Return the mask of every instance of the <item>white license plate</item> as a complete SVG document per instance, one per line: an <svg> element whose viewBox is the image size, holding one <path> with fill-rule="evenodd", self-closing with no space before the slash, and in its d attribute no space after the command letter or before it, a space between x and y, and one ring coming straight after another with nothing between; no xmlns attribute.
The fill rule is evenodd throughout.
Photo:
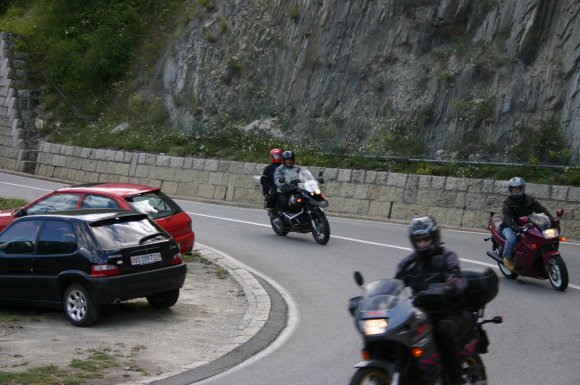
<svg viewBox="0 0 580 385"><path fill-rule="evenodd" d="M148 264L160 261L162 260L161 255L160 253L152 253L150 254L140 255L136 256L132 256L130 259L131 261L131 265L141 265Z"/></svg>

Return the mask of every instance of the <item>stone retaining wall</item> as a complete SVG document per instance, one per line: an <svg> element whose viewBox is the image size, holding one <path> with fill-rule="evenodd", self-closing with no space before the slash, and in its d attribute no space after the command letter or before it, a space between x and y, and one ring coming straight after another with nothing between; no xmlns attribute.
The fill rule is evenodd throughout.
<svg viewBox="0 0 580 385"><path fill-rule="evenodd" d="M265 165L212 159L185 158L151 154L84 148L41 142L35 175L78 182L113 181L128 182L159 186L169 195L223 203L239 204L260 207L263 201L260 187L251 177L261 173ZM325 184L323 188L330 201L329 213L375 218L406 221L414 217L429 214L437 218L440 223L448 226L484 229L491 212L499 212L507 190L506 182L487 179L468 179L371 171L312 167L311 172L324 171ZM565 208L564 233L572 238L580 240L580 188L567 186L554 186L528 183L527 192L535 196L553 213L559 207Z"/></svg>
<svg viewBox="0 0 580 385"><path fill-rule="evenodd" d="M32 112L32 100L30 91L25 89L26 73L26 54L19 52L15 49L16 36L0 32L0 167L25 172L33 172L36 165L36 151L38 144L38 134L33 125Z"/></svg>

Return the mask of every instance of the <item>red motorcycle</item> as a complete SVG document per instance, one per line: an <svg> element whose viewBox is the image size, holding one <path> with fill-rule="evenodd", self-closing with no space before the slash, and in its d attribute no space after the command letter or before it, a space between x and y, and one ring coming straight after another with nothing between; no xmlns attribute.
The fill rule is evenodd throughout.
<svg viewBox="0 0 580 385"><path fill-rule="evenodd" d="M564 213L563 209L559 208L553 223L547 215L534 213L530 215L518 218L519 229L516 233L518 241L514 249L514 260L515 272L510 271L502 262L502 255L505 239L502 233L502 216L491 216L488 227L492 236L484 239L486 241L492 240L493 249L487 251L487 255L496 261L502 274L509 279L515 279L520 275L540 279L548 279L555 290L565 291L569 282L567 267L559 251L560 233L560 219Z"/></svg>

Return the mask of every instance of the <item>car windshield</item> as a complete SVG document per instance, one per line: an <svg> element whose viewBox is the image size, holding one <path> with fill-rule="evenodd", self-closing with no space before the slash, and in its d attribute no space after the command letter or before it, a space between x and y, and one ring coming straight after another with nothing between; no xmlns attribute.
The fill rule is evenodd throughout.
<svg viewBox="0 0 580 385"><path fill-rule="evenodd" d="M132 206L134 210L144 213L155 219L161 218L173 215L181 211L178 205L162 192L158 191L126 198L127 202Z"/></svg>
<svg viewBox="0 0 580 385"><path fill-rule="evenodd" d="M409 297L411 293L401 280L393 279L382 279L369 283L366 287L361 310L366 312L371 311L385 311L391 309L401 302Z"/></svg>
<svg viewBox="0 0 580 385"><path fill-rule="evenodd" d="M92 226L93 232L100 246L104 249L113 249L126 246L139 245L141 240L153 234L159 234L159 229L152 224L148 219L126 221L104 222L96 226ZM167 238L155 237L158 240L164 240Z"/></svg>

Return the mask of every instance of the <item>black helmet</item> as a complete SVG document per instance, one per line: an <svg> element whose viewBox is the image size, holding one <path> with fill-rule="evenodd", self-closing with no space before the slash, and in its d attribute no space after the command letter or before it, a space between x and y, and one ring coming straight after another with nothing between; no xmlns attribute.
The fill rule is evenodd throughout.
<svg viewBox="0 0 580 385"><path fill-rule="evenodd" d="M429 257L435 255L439 250L440 244L441 246L440 231L438 225L434 218L430 216L426 216L424 217L416 218L412 219L409 228L409 237L412 245L417 254L424 257ZM424 240L426 239L432 240L430 244L427 248L419 248L417 244L420 240Z"/></svg>
<svg viewBox="0 0 580 385"><path fill-rule="evenodd" d="M518 200L523 198L525 191L525 181L523 178L519 177L512 177L508 182L508 190L509 196ZM516 192L511 191L513 188L517 188L520 190Z"/></svg>
<svg viewBox="0 0 580 385"><path fill-rule="evenodd" d="M293 151L288 150L283 152L282 157L283 160L290 159L294 161L295 160L295 156Z"/></svg>

